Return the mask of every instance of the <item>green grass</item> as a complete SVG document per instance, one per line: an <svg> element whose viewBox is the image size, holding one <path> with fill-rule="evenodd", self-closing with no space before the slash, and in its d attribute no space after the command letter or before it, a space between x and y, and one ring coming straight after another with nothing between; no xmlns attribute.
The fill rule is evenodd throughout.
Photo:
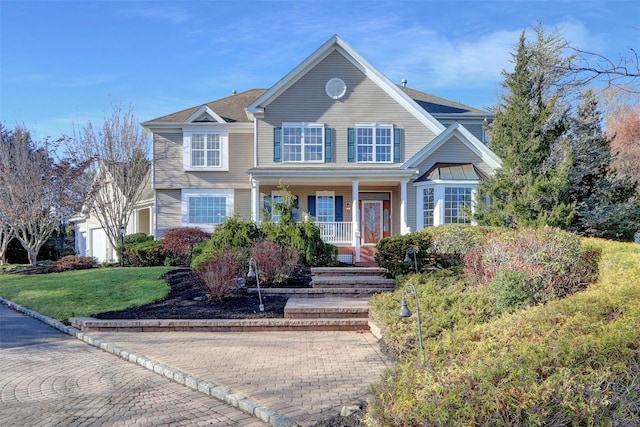
<svg viewBox="0 0 640 427"><path fill-rule="evenodd" d="M123 309L159 300L166 296L170 289L161 276L172 269L171 267L149 267L145 268L104 268L38 275L0 274L0 297L4 298L58 320L67 323L70 317L83 317L102 312Z"/></svg>

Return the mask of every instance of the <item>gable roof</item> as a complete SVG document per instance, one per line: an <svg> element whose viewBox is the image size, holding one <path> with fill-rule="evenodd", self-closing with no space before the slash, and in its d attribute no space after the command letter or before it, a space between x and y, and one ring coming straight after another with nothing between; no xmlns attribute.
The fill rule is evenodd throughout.
<svg viewBox="0 0 640 427"><path fill-rule="evenodd" d="M432 154L446 142L456 135L459 140L487 164L494 169L501 167L501 161L499 157L484 144L480 141L460 123L454 123L430 142L411 158L402 165L402 169L408 169L423 162L428 156Z"/></svg>
<svg viewBox="0 0 640 427"><path fill-rule="evenodd" d="M245 110L249 104L253 102L259 97L266 92L266 89L252 89L243 92L183 110L141 123L146 127L156 124L211 122L220 122L219 119L226 123L245 122L251 122L247 116ZM211 119L207 120L207 114Z"/></svg>
<svg viewBox="0 0 640 427"><path fill-rule="evenodd" d="M447 114L479 116L490 116L491 113L458 102L452 101L429 94L404 86L398 85L398 88L414 100L422 108L429 113L435 116Z"/></svg>
<svg viewBox="0 0 640 427"><path fill-rule="evenodd" d="M402 106L417 119L437 135L445 130L444 126L425 109L417 104L413 99L393 83L338 35L335 35L326 42L274 85L248 106L247 112L251 114L258 114L263 113L266 107L326 57L335 51L342 55L393 99Z"/></svg>

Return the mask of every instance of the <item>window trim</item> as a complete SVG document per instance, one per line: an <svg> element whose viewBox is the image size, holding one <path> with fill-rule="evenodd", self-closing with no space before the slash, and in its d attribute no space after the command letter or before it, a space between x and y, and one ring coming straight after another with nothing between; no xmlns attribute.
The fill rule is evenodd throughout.
<svg viewBox="0 0 640 427"><path fill-rule="evenodd" d="M280 144L281 148L281 161L284 163L325 163L325 130L326 128L324 123L308 122L283 122L281 126ZM289 128L301 129L300 156L300 160L289 160L285 159L286 155L285 146L285 129ZM307 144L305 140L305 129L320 129L320 135L321 139L320 143ZM306 160L306 146L320 146L321 151L320 151L318 160ZM290 146L295 144L286 144Z"/></svg>
<svg viewBox="0 0 640 427"><path fill-rule="evenodd" d="M471 188L471 205L472 215L475 210L476 197L477 193L477 187L481 181L476 180L454 181L443 181L439 180L436 182L431 181L425 182L417 182L413 184L416 190L416 229L421 229L427 227L424 223L424 195L423 190L426 188L434 188L434 201L433 226L446 224L445 215L445 188L457 188L462 187ZM478 225L471 217L469 225Z"/></svg>
<svg viewBox="0 0 640 427"><path fill-rule="evenodd" d="M316 206L315 210L316 210L315 220L318 222L335 222L336 215L335 198L335 191L317 191L315 195L316 199ZM332 211L332 217L331 221L320 221L318 211L319 213L319 201L321 197L330 197L332 201L331 203Z"/></svg>
<svg viewBox="0 0 640 427"><path fill-rule="evenodd" d="M376 164L385 163L394 163L395 132L395 128L393 124L383 123L356 123L354 133L355 163L361 163L368 164L372 163ZM358 141L358 130L365 129L373 129L372 136L372 160L369 161L365 160L360 160L360 154L359 149L361 145ZM390 134L389 137L389 144L377 144L378 136L378 131L383 129L388 129ZM388 147L388 152L389 160L377 160L378 152L378 147Z"/></svg>
<svg viewBox="0 0 640 427"><path fill-rule="evenodd" d="M183 166L185 171L229 171L229 154L228 129L212 128L204 128L200 127L196 128L183 129ZM220 136L220 166L192 166L192 136L200 134L209 135L211 134ZM205 147L205 159L207 151Z"/></svg>
<svg viewBox="0 0 640 427"><path fill-rule="evenodd" d="M197 227L207 231L212 232L216 223L207 224L197 223L191 223L189 220L189 203L191 198L212 197L222 197L226 199L226 214L224 220L234 215L234 189L183 189L181 192L181 227Z"/></svg>

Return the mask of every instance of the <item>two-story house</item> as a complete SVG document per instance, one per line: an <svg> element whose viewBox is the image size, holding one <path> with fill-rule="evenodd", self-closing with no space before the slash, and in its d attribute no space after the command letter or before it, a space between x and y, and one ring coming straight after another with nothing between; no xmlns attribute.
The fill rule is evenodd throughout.
<svg viewBox="0 0 640 427"><path fill-rule="evenodd" d="M155 195L155 234L158 239L169 229L182 226L197 226L208 230L234 214L260 222L265 211L281 198L280 186L286 186L298 200L298 216L310 215L321 227L324 238L354 255L354 261L358 263L364 251L386 236L441 224L471 222L461 207L472 205L476 184L500 166L500 160L486 145L483 122L492 118L487 112L429 95L392 82L336 34L269 89L254 89L145 122L143 126L153 134L153 187Z"/></svg>

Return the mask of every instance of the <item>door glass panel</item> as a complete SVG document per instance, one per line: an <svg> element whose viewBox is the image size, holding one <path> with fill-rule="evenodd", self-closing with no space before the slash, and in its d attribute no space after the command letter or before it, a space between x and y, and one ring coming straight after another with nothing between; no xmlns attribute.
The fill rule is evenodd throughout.
<svg viewBox="0 0 640 427"><path fill-rule="evenodd" d="M363 243L377 243L382 237L382 202L376 201L375 202L363 201L362 206L362 217Z"/></svg>

